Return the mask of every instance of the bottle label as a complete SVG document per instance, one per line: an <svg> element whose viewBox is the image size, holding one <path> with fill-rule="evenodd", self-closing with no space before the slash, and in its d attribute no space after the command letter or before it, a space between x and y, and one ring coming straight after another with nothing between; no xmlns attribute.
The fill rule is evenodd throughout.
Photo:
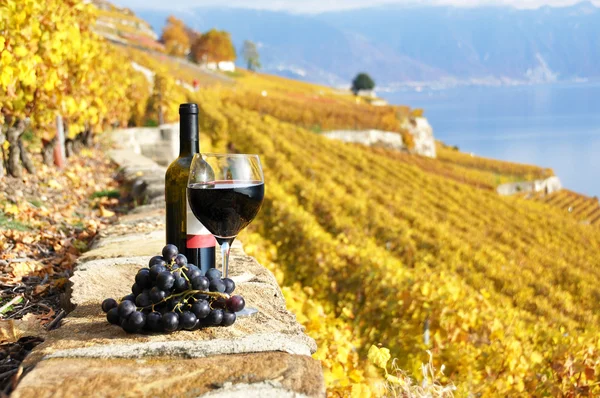
<svg viewBox="0 0 600 398"><path fill-rule="evenodd" d="M192 211L186 197L186 210L187 240L186 247L192 249L216 247L216 240L212 234L197 220Z"/></svg>

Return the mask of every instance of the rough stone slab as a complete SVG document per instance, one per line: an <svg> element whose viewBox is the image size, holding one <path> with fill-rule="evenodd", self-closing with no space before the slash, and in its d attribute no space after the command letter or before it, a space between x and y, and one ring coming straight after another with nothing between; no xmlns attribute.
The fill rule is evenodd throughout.
<svg viewBox="0 0 600 398"><path fill-rule="evenodd" d="M249 384L243 383L237 384L225 383L220 389L209 392L200 396L203 398L303 398L308 397L307 395L291 391L280 387L280 383L271 381L259 383ZM323 396L323 394L319 394L318 396Z"/></svg>
<svg viewBox="0 0 600 398"><path fill-rule="evenodd" d="M109 151L108 155L110 159L121 167L126 168L130 168L138 170L158 168L156 162L155 162L148 158L135 152L135 151L127 149L119 149L115 150Z"/></svg>
<svg viewBox="0 0 600 398"><path fill-rule="evenodd" d="M141 205L136 207L129 212L129 214L135 215L139 215L139 214L143 215L157 210L164 209L164 202L162 205L148 204Z"/></svg>
<svg viewBox="0 0 600 398"><path fill-rule="evenodd" d="M119 344L115 344L108 346L98 346L61 350L48 355L43 359L64 358L100 358L104 359L115 358L139 358L155 356L168 356L188 358L202 358L217 355L279 351L297 355L311 356L310 348L302 341L281 333L265 333L263 334L255 334L233 339L224 339L181 341L167 341ZM242 319L237 322L245 321Z"/></svg>
<svg viewBox="0 0 600 398"><path fill-rule="evenodd" d="M163 245L164 247L165 233L164 228L160 228L149 232L143 233L138 233L122 235L113 234L97 241L93 244L93 249L105 248L112 245L122 245L126 243L136 241L138 245L144 242L158 240L163 240ZM160 250L154 254L160 254ZM125 255L129 255L127 252Z"/></svg>
<svg viewBox="0 0 600 398"><path fill-rule="evenodd" d="M165 194L165 187L164 182L161 184L152 184L146 187L145 191L144 189L144 194L147 198L152 199L161 197L164 198Z"/></svg>
<svg viewBox="0 0 600 398"><path fill-rule="evenodd" d="M156 234L151 238L140 240L133 240L119 241L107 244L92 250L86 252L78 259L83 262L91 260L107 258L127 257L152 256L160 254L165 244L164 232L161 234ZM94 244L97 245L102 245L102 239Z"/></svg>
<svg viewBox="0 0 600 398"><path fill-rule="evenodd" d="M153 357L140 360L112 359L52 359L41 362L34 370L25 376L12 396L16 398L77 397L325 397L325 392L320 363L310 357L279 352L270 352L234 355L221 355L199 359L187 359L163 357Z"/></svg>
<svg viewBox="0 0 600 398"><path fill-rule="evenodd" d="M238 275L243 281L237 284L236 293L244 296L247 306L257 308L259 313L250 317L238 319L233 326L225 328L208 328L195 331L180 331L170 334L127 334L119 327L108 323L100 307L102 300L109 297L119 299L130 292L134 276L138 269L146 266L151 255L141 257L102 259L84 262L77 267L71 281L71 303L77 306L64 320L61 327L49 333L45 342L40 345L26 358L25 363L30 366L45 357L66 350L81 350L79 354L70 351L69 355L89 355L110 357L119 356L125 345L160 343L164 344L149 345L144 355L173 355L172 351L163 349L170 346L182 357L194 357L198 349L193 343L217 339L230 340L247 338L253 335L261 335L260 341L266 342L263 348L257 343L254 347L255 351L274 350L311 353L316 351L315 341L304 334L304 328L296 322L295 316L286 310L285 301L273 275L252 258L247 256L231 256L230 265L230 274L237 279ZM141 351L136 349L130 351L134 357L139 356ZM305 349L293 348L283 341L291 341L293 347L305 346ZM222 354L231 352L225 345ZM278 348L272 344L278 341L282 343ZM282 334L286 338L279 339Z"/></svg>
<svg viewBox="0 0 600 398"><path fill-rule="evenodd" d="M165 222L166 212L164 208L154 208L150 209L146 209L143 211L136 213L130 213L119 218L118 224L121 225L125 224L125 225L141 223L161 223L164 225ZM105 230L109 231L110 229Z"/></svg>
<svg viewBox="0 0 600 398"><path fill-rule="evenodd" d="M153 232L159 230L164 230L165 226L164 221L159 218L148 218L135 222L121 223L115 224L108 227L97 235L90 247L93 249L97 247L96 244L101 238L115 237L133 234L140 234Z"/></svg>
<svg viewBox="0 0 600 398"><path fill-rule="evenodd" d="M158 208L164 208L166 204L166 201L163 194L163 196L159 196L155 197L150 200L150 204Z"/></svg>

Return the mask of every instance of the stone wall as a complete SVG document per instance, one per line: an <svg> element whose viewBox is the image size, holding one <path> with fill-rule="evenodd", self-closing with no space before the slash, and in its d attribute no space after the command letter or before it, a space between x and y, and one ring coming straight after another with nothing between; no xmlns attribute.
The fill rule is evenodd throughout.
<svg viewBox="0 0 600 398"><path fill-rule="evenodd" d="M294 315L287 311L285 301L273 275L253 258L246 255L239 243L234 244L229 271L237 286L236 292L244 296L248 305L257 308L259 313L251 317L238 319L233 326L211 328L195 331L182 331L169 334L127 334L120 327L109 324L99 304L107 297L119 298L129 293L136 270L147 265L150 257L159 253L164 245L164 168L131 149L120 149L109 154L121 168L126 179L140 182L150 199L145 205L139 207L99 234L89 251L80 257L64 301L65 307L72 309L59 328L48 333L45 342L34 349L23 364L28 371L12 395L16 398L65 397L121 397L125 396L182 397L324 397L325 391L321 365L310 355L316 351L315 341L305 335L303 327L297 323ZM144 128L125 133L137 140L137 134L146 141L150 136Z"/></svg>
<svg viewBox="0 0 600 398"><path fill-rule="evenodd" d="M323 133L328 138L370 146L382 146L398 150L408 151L404 144L401 135L396 132L391 132L379 130L336 130ZM410 122L408 122L403 126L413 137L416 146L410 151L423 156L435 158L436 152L435 139L433 135L433 130L426 118L419 117Z"/></svg>
<svg viewBox="0 0 600 398"><path fill-rule="evenodd" d="M348 142L357 143L368 146L382 146L398 150L404 150L405 148L401 135L396 132L389 132L378 130L337 130L331 131L322 134L328 138Z"/></svg>
<svg viewBox="0 0 600 398"><path fill-rule="evenodd" d="M135 153L140 154L161 165L165 166L178 156L179 150L179 124L174 123L172 124L165 124L158 127L154 127L134 128L117 130L112 133L113 140L120 146L129 149Z"/></svg>
<svg viewBox="0 0 600 398"><path fill-rule="evenodd" d="M501 184L497 188L497 193L501 195L511 195L519 193L532 192L538 192L543 191L548 194L561 190L562 186L560 179L556 176L553 176L546 179Z"/></svg>
<svg viewBox="0 0 600 398"><path fill-rule="evenodd" d="M419 155L434 158L436 157L436 150L435 139L433 135L433 130L427 119L423 117L416 117L413 121L409 122L404 126L413 137L415 144L413 151Z"/></svg>

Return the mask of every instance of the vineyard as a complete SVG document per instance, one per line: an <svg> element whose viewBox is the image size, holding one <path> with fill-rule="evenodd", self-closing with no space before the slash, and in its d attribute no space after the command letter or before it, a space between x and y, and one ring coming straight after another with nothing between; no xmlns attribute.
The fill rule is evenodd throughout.
<svg viewBox="0 0 600 398"><path fill-rule="evenodd" d="M542 192L525 194L521 195L525 198L541 202L553 208L552 211L556 211L566 217L570 217L584 224L600 225L600 203L596 197L590 197L565 189L548 195L546 195Z"/></svg>
<svg viewBox="0 0 600 398"><path fill-rule="evenodd" d="M368 362L370 346L380 344L388 348L397 365L418 381L422 376L421 364L429 362L429 350L436 368L446 367L440 381L457 385L456 396L595 396L600 395L600 288L596 281L600 274L600 230L579 221L598 222L598 201L564 191L544 197L499 197L493 190L499 183L552 176L552 170L476 157L439 145L436 159L333 141L317 133L324 128L379 128L406 134L400 126L404 119L414 116L408 107L375 107L327 88L247 72L216 78L171 58L120 46L111 46L87 28L98 12L76 0L48 2L0 0L0 99L2 132L6 132L9 172L16 176L37 142L42 153L56 142L53 125L57 113L65 119L69 139L101 134L112 127L176 121L180 102L197 102L201 109L202 150L260 153L265 172L266 197L261 213L241 238L247 251L274 273L283 289L288 305L318 344L317 359L322 360L329 396L381 396L383 375ZM151 80L132 67L132 62L154 72ZM202 82L202 90L187 87L195 78ZM25 131L33 132L34 139L24 142ZM404 383L387 375L388 385ZM56 10L47 17L46 7Z"/></svg>

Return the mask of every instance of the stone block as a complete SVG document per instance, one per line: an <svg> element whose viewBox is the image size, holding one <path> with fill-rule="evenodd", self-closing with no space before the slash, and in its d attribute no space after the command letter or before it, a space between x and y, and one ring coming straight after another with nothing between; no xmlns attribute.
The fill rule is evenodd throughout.
<svg viewBox="0 0 600 398"><path fill-rule="evenodd" d="M219 355L198 359L186 359L167 357L149 357L137 360L129 359L101 359L79 358L50 359L43 361L31 372L25 376L12 396L16 398L73 397L242 397L324 397L323 380L320 363L310 357L279 352L264 352L233 355Z"/></svg>

